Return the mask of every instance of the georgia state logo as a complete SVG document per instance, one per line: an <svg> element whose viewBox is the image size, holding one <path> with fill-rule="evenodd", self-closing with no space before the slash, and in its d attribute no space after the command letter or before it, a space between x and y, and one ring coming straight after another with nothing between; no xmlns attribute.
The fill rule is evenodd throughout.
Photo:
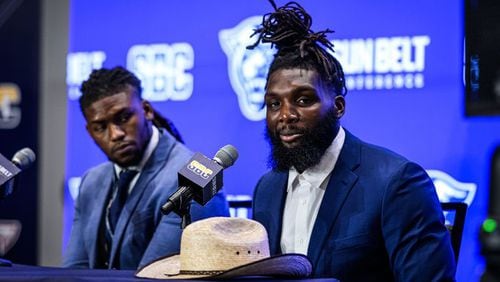
<svg viewBox="0 0 500 282"><path fill-rule="evenodd" d="M477 186L475 183L468 183L460 182L453 178L453 177L442 171L436 170L426 170L433 182L440 202L463 202L470 206L474 198L476 192Z"/></svg>
<svg viewBox="0 0 500 282"><path fill-rule="evenodd" d="M461 202L466 203L469 208L476 194L477 186L475 183L468 183L460 182L453 178L453 177L442 171L436 170L426 170L433 182L440 202ZM449 217L448 212L444 212L446 222L451 221Z"/></svg>
<svg viewBox="0 0 500 282"><path fill-rule="evenodd" d="M254 16L241 21L238 25L230 29L221 30L219 33L219 41L222 48L228 58L228 73L231 85L237 95L240 109L243 115L248 119L254 121L258 121L264 119L266 114L264 99L265 87L268 69L273 57L274 52L271 48L270 44L261 44L252 50L246 49L246 47L253 44L257 39L257 37L250 37L256 27L262 23L262 16Z"/></svg>

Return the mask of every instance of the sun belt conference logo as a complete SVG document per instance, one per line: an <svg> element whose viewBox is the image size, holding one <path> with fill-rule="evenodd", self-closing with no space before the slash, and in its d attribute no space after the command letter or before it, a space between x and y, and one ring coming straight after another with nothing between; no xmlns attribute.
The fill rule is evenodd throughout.
<svg viewBox="0 0 500 282"><path fill-rule="evenodd" d="M426 53L431 43L431 38L427 35L405 35L401 36L367 38L333 39L335 53L331 53L341 62L345 75L345 79L348 90L383 90L416 89L425 87L425 81Z"/></svg>
<svg viewBox="0 0 500 282"><path fill-rule="evenodd" d="M387 37L338 39L332 41L335 51L332 55L336 57L343 66L347 88L351 91L359 91L411 89L417 89L425 87L425 80L426 52L431 43L431 36L425 35L407 35ZM239 104L241 111L246 118L255 121L262 120L265 116L264 97L267 72L274 53L269 44L262 44L252 50L245 49L248 45L252 45L257 39L250 37L256 27L262 23L262 17L256 16L245 19L233 28L219 31L219 41L228 58L228 73L231 84L238 97Z"/></svg>
<svg viewBox="0 0 500 282"><path fill-rule="evenodd" d="M265 118L266 110L264 104L264 97L267 72L273 56L274 52L269 43L261 45L252 50L247 49L246 47L253 44L257 39L256 37L249 38L256 27L262 23L262 16L256 16L245 19L233 28L219 31L219 41L223 50L226 54L228 58L228 73L231 85L236 93L241 111L244 116L250 120L254 121L258 121Z"/></svg>
<svg viewBox="0 0 500 282"><path fill-rule="evenodd" d="M165 101L169 100L178 101L184 101L189 99L193 92L194 78L191 72L194 66L194 48L188 43L180 42L169 44L163 43L144 45L133 45L129 50L127 56L127 68L138 76L142 83L142 97L147 100L152 101Z"/></svg>
<svg viewBox="0 0 500 282"><path fill-rule="evenodd" d="M21 101L21 93L19 88L17 84L11 83L0 83L0 129L11 129L16 128L20 124L21 118L21 110L18 106Z"/></svg>

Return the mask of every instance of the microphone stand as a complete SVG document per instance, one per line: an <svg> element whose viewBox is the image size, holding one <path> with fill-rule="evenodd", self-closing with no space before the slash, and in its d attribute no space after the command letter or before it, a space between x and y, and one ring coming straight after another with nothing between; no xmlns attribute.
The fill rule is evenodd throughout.
<svg viewBox="0 0 500 282"><path fill-rule="evenodd" d="M161 208L161 212L166 215L173 211L181 217L181 230L191 223L190 207L191 201L193 194L189 187L185 186L182 186L175 192Z"/></svg>
<svg viewBox="0 0 500 282"><path fill-rule="evenodd" d="M11 195L13 191L17 190L18 183L17 185L18 182L13 179L12 179L0 186L0 199L2 200ZM11 267L13 263L9 260L2 258L8 251L8 250L5 252L0 252L0 267ZM0 240L9 240L9 238L3 238L1 232L0 233ZM16 242L17 240L17 235L15 238ZM0 228L1 230L1 225Z"/></svg>
<svg viewBox="0 0 500 282"><path fill-rule="evenodd" d="M185 229L185 227L191 223L190 206L191 208L191 198L189 197L181 196L179 199L179 207L177 211L176 209L176 213L181 217L181 229Z"/></svg>

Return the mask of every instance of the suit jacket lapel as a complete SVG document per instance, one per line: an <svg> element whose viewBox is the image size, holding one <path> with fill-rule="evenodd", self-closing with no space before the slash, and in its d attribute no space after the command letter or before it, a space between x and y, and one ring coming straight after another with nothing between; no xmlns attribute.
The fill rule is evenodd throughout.
<svg viewBox="0 0 500 282"><path fill-rule="evenodd" d="M110 266L114 261L115 257L123 239L124 234L132 215L136 209L149 183L157 173L165 164L169 154L173 147L175 141L171 137L164 135L160 135L160 140L156 148L144 167L139 178L131 192L119 217L115 230L110 257Z"/></svg>
<svg viewBox="0 0 500 282"><path fill-rule="evenodd" d="M88 242L91 242L89 253L89 263L91 268L95 267L98 244L101 237L100 230L102 221L106 208L106 206L114 177L114 172L113 167L110 162L102 172L102 176L98 179L103 179L103 183L95 186L97 188L95 192L95 201L93 206L98 208L92 209L89 220L96 224L88 224L89 228L88 234L92 240L88 240Z"/></svg>
<svg viewBox="0 0 500 282"><path fill-rule="evenodd" d="M310 239L308 251L308 256L314 266L317 265L317 261L329 233L335 223L339 213L342 208L345 201L358 178L354 171L359 165L360 161L360 144L358 139L346 131L346 136L344 144L334 169L332 173L321 204L313 229Z"/></svg>
<svg viewBox="0 0 500 282"><path fill-rule="evenodd" d="M265 208L267 209L269 217L269 222L268 231L270 250L271 254L281 254L281 249L280 245L282 226L282 218L283 214L288 177L288 172L278 172L275 178L272 179L271 183L268 183L266 188L272 190L268 193L271 195L269 204Z"/></svg>

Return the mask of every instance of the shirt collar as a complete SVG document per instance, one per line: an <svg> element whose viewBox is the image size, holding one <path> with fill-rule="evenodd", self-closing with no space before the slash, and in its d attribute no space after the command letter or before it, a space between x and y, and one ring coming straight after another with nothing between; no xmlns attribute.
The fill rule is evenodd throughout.
<svg viewBox="0 0 500 282"><path fill-rule="evenodd" d="M114 168L116 177L119 177L120 172L125 169L134 170L141 172L145 165L147 161L148 161L154 150L157 146L159 142L159 131L153 124L152 129L152 135L144 152L143 156L141 160L137 166L132 166L124 168L123 168L116 164L114 164Z"/></svg>
<svg viewBox="0 0 500 282"><path fill-rule="evenodd" d="M326 150L318 164L305 170L302 174L299 174L297 170L293 167L289 168L289 173L287 191L288 192L295 187L294 182L296 182L298 177L302 175L303 179L311 184L311 186L319 188L325 180L330 175L334 168L339 156L345 140L345 132L343 128L339 127L338 133L332 142L332 143Z"/></svg>

